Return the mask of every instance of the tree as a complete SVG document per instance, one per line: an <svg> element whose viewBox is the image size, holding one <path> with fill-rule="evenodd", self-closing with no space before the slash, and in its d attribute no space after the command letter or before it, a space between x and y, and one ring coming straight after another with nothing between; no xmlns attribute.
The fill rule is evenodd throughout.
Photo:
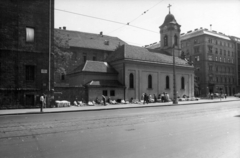
<svg viewBox="0 0 240 158"><path fill-rule="evenodd" d="M71 52L69 44L69 39L66 39L61 36L59 32L55 31L54 36L54 42L52 56L53 54L54 66L54 73L62 74L66 74L66 68L68 67L70 59L71 59L73 53Z"/></svg>

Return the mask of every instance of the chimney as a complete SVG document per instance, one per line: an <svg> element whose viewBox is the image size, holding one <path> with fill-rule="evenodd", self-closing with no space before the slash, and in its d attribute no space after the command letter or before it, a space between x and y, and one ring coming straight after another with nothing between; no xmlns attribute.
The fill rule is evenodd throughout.
<svg viewBox="0 0 240 158"><path fill-rule="evenodd" d="M109 41L107 40L105 40L104 43L105 45L109 45Z"/></svg>
<svg viewBox="0 0 240 158"><path fill-rule="evenodd" d="M103 36L103 32L101 30L100 35Z"/></svg>
<svg viewBox="0 0 240 158"><path fill-rule="evenodd" d="M66 28L67 27L63 26L63 30L66 30Z"/></svg>
<svg viewBox="0 0 240 158"><path fill-rule="evenodd" d="M61 29L61 27L58 28Z"/></svg>

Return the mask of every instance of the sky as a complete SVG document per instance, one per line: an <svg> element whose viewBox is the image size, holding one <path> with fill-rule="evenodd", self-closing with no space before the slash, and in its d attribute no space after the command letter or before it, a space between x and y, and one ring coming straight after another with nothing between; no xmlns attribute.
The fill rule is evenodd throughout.
<svg viewBox="0 0 240 158"><path fill-rule="evenodd" d="M211 29L229 35L240 37L240 0L55 0L55 29L64 26L69 30L99 34L101 31L105 35L117 37L131 45L141 46L148 45L152 43L159 42L160 40L159 25L160 27L169 11L168 5L171 4L171 14L173 14L176 20L181 26L181 33L185 33L188 31L201 27L210 29L210 25L212 25ZM96 18L89 18L94 17Z"/></svg>

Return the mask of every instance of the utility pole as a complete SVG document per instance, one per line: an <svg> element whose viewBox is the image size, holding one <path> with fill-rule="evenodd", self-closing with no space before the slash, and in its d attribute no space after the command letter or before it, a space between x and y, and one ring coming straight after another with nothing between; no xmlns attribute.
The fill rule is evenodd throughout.
<svg viewBox="0 0 240 158"><path fill-rule="evenodd" d="M176 85L176 74L175 70L176 72L175 63L175 42L172 47L173 59L173 104L178 104L177 96Z"/></svg>

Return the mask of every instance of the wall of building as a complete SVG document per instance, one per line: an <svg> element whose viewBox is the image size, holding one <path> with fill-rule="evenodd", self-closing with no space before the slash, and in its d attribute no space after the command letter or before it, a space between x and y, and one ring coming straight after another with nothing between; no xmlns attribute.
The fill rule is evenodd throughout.
<svg viewBox="0 0 240 158"><path fill-rule="evenodd" d="M87 89L83 87L55 87L54 99L55 101L58 100L65 100L70 101L73 106L73 104L74 101L81 101L86 102L87 100Z"/></svg>
<svg viewBox="0 0 240 158"><path fill-rule="evenodd" d="M108 95L104 97L106 97L106 98L110 97L112 100L123 99L124 99L124 88L116 88L112 87L114 88L89 88L88 91L88 98L89 96L88 100L90 101L94 101L98 96L98 99L102 100L103 91L105 90L105 92L106 90ZM110 91L114 91L115 95L114 96L110 95Z"/></svg>
<svg viewBox="0 0 240 158"><path fill-rule="evenodd" d="M48 59L49 51L49 17L50 1L40 1L36 0L30 1L17 1L8 0L0 2L0 16L1 26L0 33L1 37L0 48L0 91L1 97L0 104L11 108L19 104L28 107L30 103L37 106L36 97L39 94L48 91L48 77L49 57ZM26 65L30 65L35 66L34 77L34 81L26 81ZM26 42L26 28L28 27L34 29L34 42ZM54 27L54 1L51 1L52 9L51 7L52 19L52 32ZM42 74L41 69L47 70L47 74ZM50 83L53 87L53 75L50 75L52 79ZM8 102L5 100L11 100Z"/></svg>
<svg viewBox="0 0 240 158"><path fill-rule="evenodd" d="M69 86L82 86L93 80L117 80L117 74L112 74L96 73L77 73L79 74L74 74L68 75L67 79L69 84Z"/></svg>
<svg viewBox="0 0 240 158"><path fill-rule="evenodd" d="M134 63L126 63L125 66L125 76L126 96L126 100L130 100L128 99L132 98L140 100L142 93L152 94L151 95L155 94L157 95L164 92L169 93L170 97L173 98L173 75L172 70L173 72L172 66L163 65L151 64L136 63L132 62ZM176 81L178 96L183 96L184 94L190 96L190 97L194 96L194 77L193 70L190 68L183 68L177 67L176 70ZM134 77L134 88L129 88L129 77L130 73L133 73ZM152 87L150 90L148 87L148 75L152 75ZM170 77L169 82L170 80L170 89L166 89L166 76ZM181 77L184 77L185 81L185 89L181 89Z"/></svg>
<svg viewBox="0 0 240 158"><path fill-rule="evenodd" d="M231 96L236 90L234 86L236 82L236 77L235 75L236 71L235 66L236 62L235 61L236 53L234 43L229 40L213 36L207 35L199 35L201 36L194 37L187 39L181 41L182 45L182 50L187 54L187 58L191 58L194 64L195 68L195 73L200 82L201 92L202 95L205 96L210 92L219 93L219 89L222 88L224 89L224 93L226 93ZM212 47L212 51L209 51L209 47ZM199 51L196 50L197 47L199 47ZM195 60L198 58L199 56L199 60Z"/></svg>

